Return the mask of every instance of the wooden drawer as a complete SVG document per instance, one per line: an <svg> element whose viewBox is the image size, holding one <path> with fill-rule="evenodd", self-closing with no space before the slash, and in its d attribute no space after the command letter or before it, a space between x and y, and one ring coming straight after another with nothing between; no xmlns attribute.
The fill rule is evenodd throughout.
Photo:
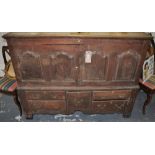
<svg viewBox="0 0 155 155"><path fill-rule="evenodd" d="M65 101L61 100L45 100L47 101L43 100L29 100L27 101L29 109L29 110L34 113L41 113L54 114L61 113L65 113L66 109L66 105Z"/></svg>
<svg viewBox="0 0 155 155"><path fill-rule="evenodd" d="M118 101L114 100L116 101L112 100L107 100L109 101L93 101L92 104L92 113L112 113L116 112L120 113L118 112L123 112L124 110L124 108L128 101L124 100L116 100Z"/></svg>
<svg viewBox="0 0 155 155"><path fill-rule="evenodd" d="M85 92L67 92L67 99L68 111L70 112L79 111L77 110L84 112L89 112L91 103L91 92L87 92L83 91Z"/></svg>
<svg viewBox="0 0 155 155"><path fill-rule="evenodd" d="M63 91L26 91L25 93L27 100L64 100L65 98L65 92Z"/></svg>
<svg viewBox="0 0 155 155"><path fill-rule="evenodd" d="M93 100L99 101L102 100L113 100L117 99L121 100L122 99L126 99L130 97L130 95L131 91L129 90L115 90L113 91L94 91L93 94Z"/></svg>

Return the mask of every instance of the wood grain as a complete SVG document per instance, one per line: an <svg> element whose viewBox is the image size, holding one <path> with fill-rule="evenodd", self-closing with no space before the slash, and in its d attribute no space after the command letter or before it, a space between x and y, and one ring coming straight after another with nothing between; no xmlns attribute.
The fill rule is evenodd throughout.
<svg viewBox="0 0 155 155"><path fill-rule="evenodd" d="M77 111L81 111L85 113L121 113L125 116L129 116L131 113L139 87L138 82L141 75L143 63L150 45L150 36L144 33L66 33L10 33L4 36L7 40L16 75L17 75L18 89L19 98L26 117L30 118L37 113L51 114L62 113L68 114ZM85 60L86 51L92 51L91 63L87 63Z"/></svg>

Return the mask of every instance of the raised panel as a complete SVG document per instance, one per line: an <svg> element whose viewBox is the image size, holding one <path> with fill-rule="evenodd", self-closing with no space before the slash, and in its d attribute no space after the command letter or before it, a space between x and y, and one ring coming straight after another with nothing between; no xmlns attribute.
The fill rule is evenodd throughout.
<svg viewBox="0 0 155 155"><path fill-rule="evenodd" d="M66 105L65 101L61 100L27 100L28 107L29 107L32 114L32 112L35 113L45 113L52 114L65 113L66 111Z"/></svg>
<svg viewBox="0 0 155 155"><path fill-rule="evenodd" d="M138 66L140 62L140 55L135 51L127 51L129 52L125 52L117 56L117 62L116 75L115 80L119 81L123 80L122 81L124 80L125 81L130 81L135 80L136 73L138 68Z"/></svg>
<svg viewBox="0 0 155 155"><path fill-rule="evenodd" d="M106 79L107 63L107 57L99 53L95 52L92 54L91 61L90 63L85 62L85 54L82 55L82 57L80 57L80 65L81 79L83 82L86 81L105 81Z"/></svg>
<svg viewBox="0 0 155 155"><path fill-rule="evenodd" d="M69 81L73 80L74 81L75 79L73 66L75 66L75 61L73 56L63 52L58 52L56 53L51 55L50 59L51 59L50 63L51 77L52 80L63 81Z"/></svg>
<svg viewBox="0 0 155 155"><path fill-rule="evenodd" d="M80 110L80 111L85 112L89 112L90 107L91 103L91 92L87 92L83 91L85 92L67 92L67 102L69 113L73 113L72 112Z"/></svg>
<svg viewBox="0 0 155 155"><path fill-rule="evenodd" d="M93 100L99 101L102 100L120 100L127 99L129 98L131 94L131 90L115 90L111 91L113 90L110 90L106 91L94 91L93 94Z"/></svg>
<svg viewBox="0 0 155 155"><path fill-rule="evenodd" d="M28 100L65 100L65 91L47 91L41 90L43 91L27 91L26 90L25 95Z"/></svg>
<svg viewBox="0 0 155 155"><path fill-rule="evenodd" d="M125 107L128 101L119 100L113 101L114 100L111 100L107 101L93 101L92 104L92 112L95 113L102 113L100 114L105 113L112 113L117 112L119 113L124 111L124 107Z"/></svg>
<svg viewBox="0 0 155 155"><path fill-rule="evenodd" d="M22 80L34 80L34 81L39 79L42 80L43 80L42 71L42 67L40 61L40 55L34 52L26 51L28 52L23 53L23 55L19 56L20 70L21 70L20 74L21 73Z"/></svg>

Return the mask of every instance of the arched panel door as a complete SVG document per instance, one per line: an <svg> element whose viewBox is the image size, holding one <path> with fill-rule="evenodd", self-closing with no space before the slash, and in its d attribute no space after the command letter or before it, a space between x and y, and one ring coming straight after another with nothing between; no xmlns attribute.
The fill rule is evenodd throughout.
<svg viewBox="0 0 155 155"><path fill-rule="evenodd" d="M116 75L115 80L118 81L134 81L136 76L137 71L139 63L140 63L140 55L135 51L127 51L129 52L125 52L117 56L117 62Z"/></svg>
<svg viewBox="0 0 155 155"><path fill-rule="evenodd" d="M105 82L106 80L107 67L108 57L103 55L104 54L101 54L97 52L93 52L91 56L91 58L90 62L87 62L86 58L87 59L85 54L81 56L79 61L80 67L80 80L81 84L95 84L99 83L101 84Z"/></svg>
<svg viewBox="0 0 155 155"><path fill-rule="evenodd" d="M75 67L75 58L71 55L66 54L68 53L62 52L58 52L56 53L51 55L50 60L51 58L50 62L51 78L52 81L55 82L75 82L74 65Z"/></svg>
<svg viewBox="0 0 155 155"><path fill-rule="evenodd" d="M22 80L31 81L39 80L43 80L42 66L41 65L40 55L33 52L27 51L28 52L24 52L19 58L20 65L21 71L20 75L21 73L21 76Z"/></svg>

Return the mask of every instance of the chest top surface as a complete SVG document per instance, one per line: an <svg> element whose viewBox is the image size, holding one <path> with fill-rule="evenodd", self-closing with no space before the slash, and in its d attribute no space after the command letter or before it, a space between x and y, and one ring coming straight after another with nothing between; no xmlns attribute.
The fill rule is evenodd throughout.
<svg viewBox="0 0 155 155"><path fill-rule="evenodd" d="M115 38L113 39L121 38L138 39L150 39L153 37L150 34L142 32L11 32L4 35L3 38L30 38L49 37L72 37L89 38Z"/></svg>

